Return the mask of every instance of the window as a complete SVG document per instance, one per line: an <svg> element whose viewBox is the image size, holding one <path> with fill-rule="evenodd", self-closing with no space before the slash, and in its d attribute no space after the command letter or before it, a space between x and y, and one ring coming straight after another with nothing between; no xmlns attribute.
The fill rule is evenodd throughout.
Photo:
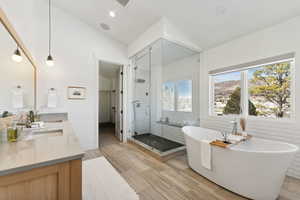
<svg viewBox="0 0 300 200"><path fill-rule="evenodd" d="M264 64L257 66L248 67L240 71L211 75L212 79L211 85L212 95L212 101L210 106L211 112L214 115L220 116L234 114L240 114L257 117L274 118L291 118L292 112L291 72L291 68L294 63L294 59L288 59L275 62L268 64Z"/></svg>
<svg viewBox="0 0 300 200"><path fill-rule="evenodd" d="M213 78L214 90L214 105L213 110L214 108L214 113L219 116L231 114L239 114L241 109L240 108L241 85L241 72L233 72L229 73L226 73L214 76Z"/></svg>
<svg viewBox="0 0 300 200"><path fill-rule="evenodd" d="M173 82L165 82L163 85L163 110L168 111L175 111L175 83Z"/></svg>
<svg viewBox="0 0 300 200"><path fill-rule="evenodd" d="M192 112L192 81L190 80L182 80L177 82L177 111L190 112Z"/></svg>
<svg viewBox="0 0 300 200"><path fill-rule="evenodd" d="M162 93L163 99L163 110L166 111L190 112L192 112L192 80L179 80L181 81L171 82L167 82L163 83Z"/></svg>
<svg viewBox="0 0 300 200"><path fill-rule="evenodd" d="M270 118L290 118L291 112L291 74L290 70L291 66L291 62L280 62L282 63L277 63L254 68L248 70L249 102L249 115L258 116L262 116Z"/></svg>

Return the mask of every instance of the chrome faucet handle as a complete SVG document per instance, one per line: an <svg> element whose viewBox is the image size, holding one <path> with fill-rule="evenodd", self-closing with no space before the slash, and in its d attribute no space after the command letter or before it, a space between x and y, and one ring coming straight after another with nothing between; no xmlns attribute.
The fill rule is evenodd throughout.
<svg viewBox="0 0 300 200"><path fill-rule="evenodd" d="M225 131L220 133L222 134L222 135L225 143L229 142L228 138L230 134L231 133Z"/></svg>
<svg viewBox="0 0 300 200"><path fill-rule="evenodd" d="M238 128L238 124L237 120L230 121L231 124L233 124L232 133L233 135L237 134L238 129L237 131Z"/></svg>
<svg viewBox="0 0 300 200"><path fill-rule="evenodd" d="M229 136L232 134L229 132L223 131L225 132L221 132L221 133L223 137L223 142L227 144L231 144L230 140L229 142Z"/></svg>

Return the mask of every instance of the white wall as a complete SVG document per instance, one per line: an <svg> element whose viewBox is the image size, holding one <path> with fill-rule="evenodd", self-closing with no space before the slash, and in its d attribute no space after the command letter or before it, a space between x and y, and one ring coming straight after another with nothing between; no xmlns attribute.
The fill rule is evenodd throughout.
<svg viewBox="0 0 300 200"><path fill-rule="evenodd" d="M106 77L100 74L99 77L99 122L101 123L105 123L110 122L115 123L115 112L112 108L112 107L116 107L116 100L118 92L116 91L112 91L117 89L118 79L117 75L118 76L119 74L117 70L116 75L117 76L113 78L111 77Z"/></svg>
<svg viewBox="0 0 300 200"><path fill-rule="evenodd" d="M170 41L176 42L176 43L190 48L196 51L201 51L201 48L198 46L187 36L180 30L175 26L166 18L161 18L160 20L151 26L134 41L128 45L128 53L129 57L133 56L154 42L162 38L164 38Z"/></svg>
<svg viewBox="0 0 300 200"><path fill-rule="evenodd" d="M105 77L100 74L99 77L99 90L102 91L100 90L104 91L108 91L113 90L113 80Z"/></svg>
<svg viewBox="0 0 300 200"><path fill-rule="evenodd" d="M106 123L111 122L111 102L112 98L111 97L111 92L109 91L101 91L100 89L99 94L99 123Z"/></svg>
<svg viewBox="0 0 300 200"><path fill-rule="evenodd" d="M186 34L175 26L171 21L166 18L163 18L164 24L164 38L170 41L176 42L177 43L183 46L188 47L196 51L201 51L201 48L197 45L196 45L195 41L191 40Z"/></svg>
<svg viewBox="0 0 300 200"><path fill-rule="evenodd" d="M295 106L296 117L295 121L283 122L277 121L253 120L248 120L248 126L247 130L249 133L259 137L289 142L300 146L300 106L298 106L300 92L300 73L298 60L300 60L300 17L297 17L286 22L248 35L232 41L204 52L201 55L200 88L200 108L201 126L216 129L226 129L230 128L229 119L224 119L216 117L209 117L208 114L208 100L209 88L208 71L214 69L235 65L268 57L279 55L290 52L296 52L295 82L296 88L296 108ZM300 153L298 153L289 170L288 169L288 174L300 178Z"/></svg>
<svg viewBox="0 0 300 200"><path fill-rule="evenodd" d="M107 78L103 76L100 73L99 78L99 113L98 111L99 117L99 123L105 123L110 122L111 101L112 101L111 97L112 83L112 79Z"/></svg>
<svg viewBox="0 0 300 200"><path fill-rule="evenodd" d="M103 60L127 64L127 47L111 39L65 12L57 8L53 8L53 56L55 60L55 66L51 68L45 65L45 59L47 55L47 46L48 30L47 26L48 14L47 1L28 0L24 1L14 0L0 0L2 9L3 9L19 34L37 61L38 65L38 106L43 107L46 103L46 98L47 90L52 87L56 88L61 96L60 98L59 107L68 111L70 120L76 133L80 140L81 144L84 149L90 149L97 148L98 144L97 126L98 118L97 112L98 108L98 82L97 78L99 73L98 64L98 60ZM87 88L87 98L83 100L72 101L67 99L66 95L68 86L81 86Z"/></svg>
<svg viewBox="0 0 300 200"><path fill-rule="evenodd" d="M193 91L192 98L193 105L192 106L193 112L172 112L164 111L163 114L164 117L169 117L170 121L177 122L182 122L185 120L196 120L198 119L200 114L199 113L199 54L197 54L180 60L178 60L163 67L162 78L162 82L172 81L185 80L192 80L193 83L192 88Z"/></svg>
<svg viewBox="0 0 300 200"><path fill-rule="evenodd" d="M154 42L160 38L162 38L164 34L164 24L163 20L160 20L151 26L134 41L128 46L128 55L129 57L133 56L137 53L145 48L149 45Z"/></svg>
<svg viewBox="0 0 300 200"><path fill-rule="evenodd" d="M163 72L162 57L162 53L161 56L156 58L157 60L161 60L161 62L154 61L153 63L157 63L151 67L151 81L150 94L151 100L150 98L151 106L151 133L162 136L162 131L161 126L156 122L159 121L162 116L162 82Z"/></svg>
<svg viewBox="0 0 300 200"><path fill-rule="evenodd" d="M188 80L192 80L192 112L163 111L162 112L162 117L168 117L170 122L181 123L185 121L197 121L199 118L199 76L199 54L195 54L197 55L190 56L183 59L178 60L166 65L162 69L162 83L169 81ZM184 143L184 136L180 128L167 126L161 126L161 132L162 136L174 141L181 143ZM160 90L161 92L161 85Z"/></svg>

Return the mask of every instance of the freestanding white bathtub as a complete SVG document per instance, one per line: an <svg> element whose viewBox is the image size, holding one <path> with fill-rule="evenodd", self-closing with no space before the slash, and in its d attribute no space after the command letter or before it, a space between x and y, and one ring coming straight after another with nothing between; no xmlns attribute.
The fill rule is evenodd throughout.
<svg viewBox="0 0 300 200"><path fill-rule="evenodd" d="M201 145L200 141L203 139L208 140L214 140L217 138L221 138L221 133L213 130L199 127L186 126L182 129L184 133L185 137L188 159L189 166L198 173L219 185L229 190L248 198L259 200L275 200L278 196L288 168L295 154L298 150L297 146L291 144L263 139L253 138L248 141L242 143L225 149L213 146L211 150L212 160L212 166L211 171L201 166Z"/></svg>

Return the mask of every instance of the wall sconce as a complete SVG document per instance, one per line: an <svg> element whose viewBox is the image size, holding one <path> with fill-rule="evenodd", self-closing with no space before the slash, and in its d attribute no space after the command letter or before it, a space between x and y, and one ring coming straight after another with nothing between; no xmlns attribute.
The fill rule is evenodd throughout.
<svg viewBox="0 0 300 200"><path fill-rule="evenodd" d="M18 46L16 50L15 50L13 55L12 56L12 60L18 63L22 61L23 59L23 58L19 49L19 48Z"/></svg>

